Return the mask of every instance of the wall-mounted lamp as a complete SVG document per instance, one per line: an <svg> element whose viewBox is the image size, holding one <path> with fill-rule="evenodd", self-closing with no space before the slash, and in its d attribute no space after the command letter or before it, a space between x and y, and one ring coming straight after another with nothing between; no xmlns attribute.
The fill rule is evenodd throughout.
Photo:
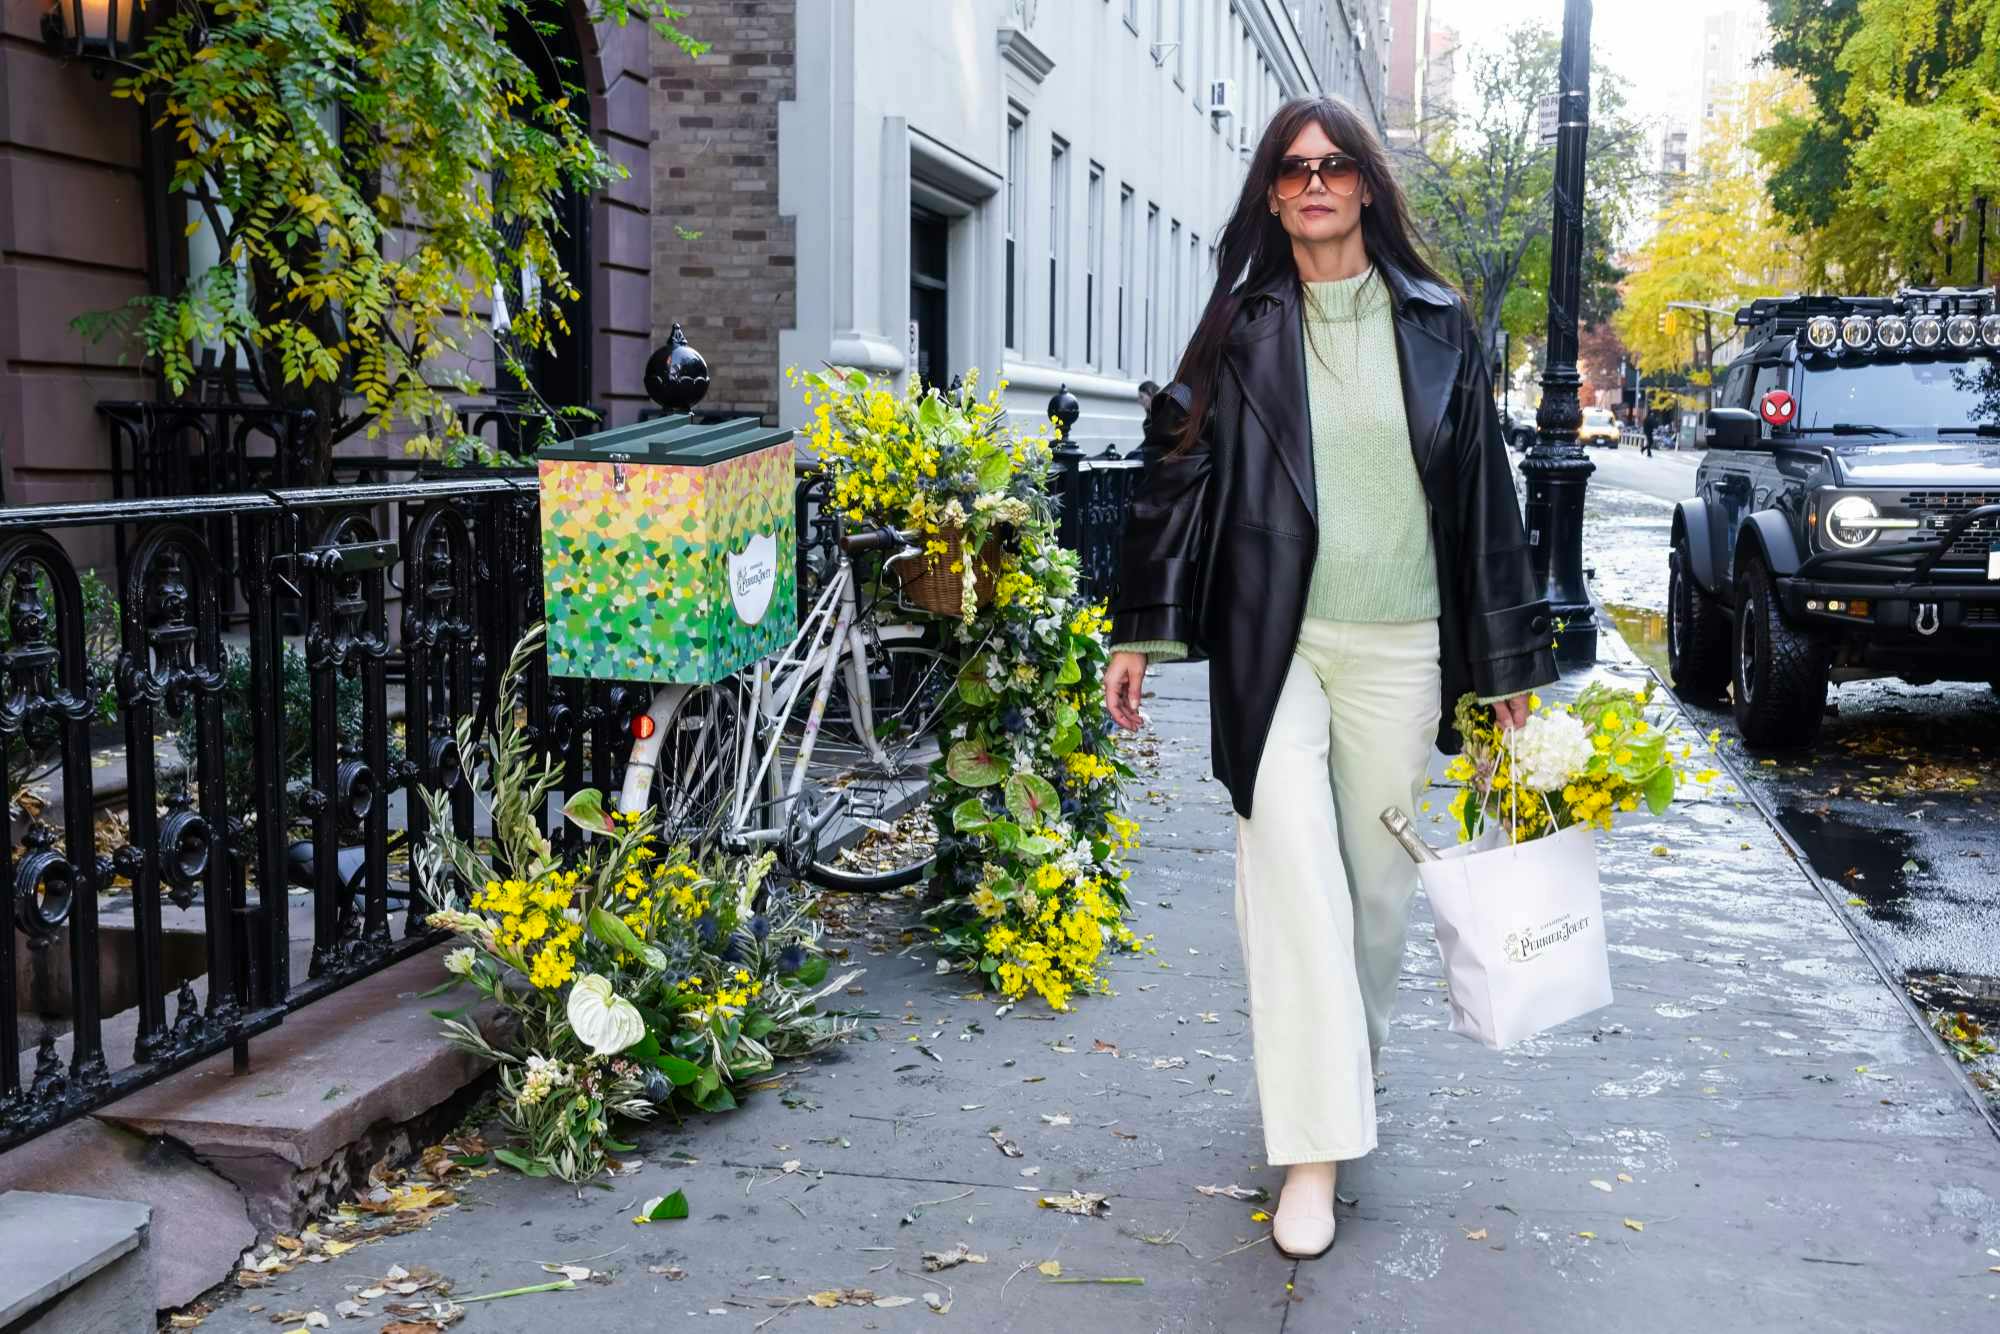
<svg viewBox="0 0 2000 1334"><path fill-rule="evenodd" d="M56 0L44 17L42 27L45 43L61 57L113 61L122 60L131 53L135 11L144 0Z"/></svg>

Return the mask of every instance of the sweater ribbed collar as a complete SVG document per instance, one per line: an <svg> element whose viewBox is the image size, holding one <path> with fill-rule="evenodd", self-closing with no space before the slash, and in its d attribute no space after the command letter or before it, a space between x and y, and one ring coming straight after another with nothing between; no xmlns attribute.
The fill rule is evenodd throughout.
<svg viewBox="0 0 2000 1334"><path fill-rule="evenodd" d="M1371 265L1352 277L1330 281L1308 281L1303 284L1306 295L1305 318L1319 324L1353 322L1387 305L1389 292Z"/></svg>

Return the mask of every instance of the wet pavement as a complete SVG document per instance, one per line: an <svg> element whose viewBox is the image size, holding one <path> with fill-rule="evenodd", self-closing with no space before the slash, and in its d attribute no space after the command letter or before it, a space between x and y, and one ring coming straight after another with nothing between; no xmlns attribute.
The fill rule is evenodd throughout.
<svg viewBox="0 0 2000 1334"><path fill-rule="evenodd" d="M568 1329L1266 1331L1544 1331L1991 1330L1999 1323L2000 1151L1966 1092L1753 807L1723 782L1599 841L1614 1005L1498 1054L1451 1034L1435 942L1419 897L1378 1097L1379 1151L1341 1169L1338 1242L1325 1258L1295 1263L1274 1252L1257 1202L1211 1191L1278 1187L1281 1173L1265 1165L1232 901L1234 815L1208 771L1206 669L1180 664L1154 673L1132 798L1143 829L1131 884L1136 923L1156 952L1112 961L1114 995L1084 999L1067 1015L1029 1004L1004 1010L936 967L899 901L837 900L835 936L867 971L844 1001L862 1016L863 1038L819 1059L792 1063L734 1114L642 1131L633 1173L581 1191L509 1174L449 1182L457 1203L422 1226L232 1295L200 1326L211 1334L292 1329L273 1314L334 1311L396 1271L441 1275L462 1298L552 1281L545 1264L587 1270L577 1288L470 1304L453 1334ZM685 1222L633 1225L640 1201L681 1188L692 1206ZM1087 1218L1040 1205L1074 1191L1105 1194L1106 1213ZM1607 635L1604 670L1636 682L1640 667ZM381 1297L333 1328L381 1329ZM1443 844L1441 790L1418 827Z"/></svg>
<svg viewBox="0 0 2000 1334"><path fill-rule="evenodd" d="M2000 840L1994 836L2000 805L2000 699L1985 685L1878 680L1834 686L1821 740L1811 752L1771 757L1749 756L1737 741L1726 701L1685 704L1702 729L1720 728L1740 775L1823 877L1830 902L1878 955L1884 968L1929 1009L1963 1009L2000 1036ZM1664 607L1671 502L1693 476L1675 459L1641 471L1627 465L1616 479L1655 494L1592 482L1586 523L1585 558L1599 604L1641 656L1666 680ZM1972 1073L2000 1100L2000 1058L1969 1063Z"/></svg>

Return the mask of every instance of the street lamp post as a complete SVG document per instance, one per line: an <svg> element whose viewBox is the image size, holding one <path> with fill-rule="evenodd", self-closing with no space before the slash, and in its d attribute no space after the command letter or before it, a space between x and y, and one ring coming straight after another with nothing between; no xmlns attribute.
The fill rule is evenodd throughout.
<svg viewBox="0 0 2000 1334"><path fill-rule="evenodd" d="M1582 571L1581 543L1586 486L1595 469L1576 440L1581 421L1577 360L1583 214L1584 167L1588 125L1590 0L1566 0L1560 65L1552 246L1543 396L1537 415L1537 438L1519 467L1527 483L1526 519L1534 574L1560 627L1554 649L1559 665L1588 666L1596 661L1598 628Z"/></svg>

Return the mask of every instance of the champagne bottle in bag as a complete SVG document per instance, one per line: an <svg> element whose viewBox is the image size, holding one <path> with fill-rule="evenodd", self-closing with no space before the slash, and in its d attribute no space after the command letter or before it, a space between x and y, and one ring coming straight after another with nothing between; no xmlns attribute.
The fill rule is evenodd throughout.
<svg viewBox="0 0 2000 1334"><path fill-rule="evenodd" d="M1383 809L1379 816L1380 821L1415 863L1439 860L1436 851L1421 838L1414 828L1410 819L1399 807L1392 806Z"/></svg>

